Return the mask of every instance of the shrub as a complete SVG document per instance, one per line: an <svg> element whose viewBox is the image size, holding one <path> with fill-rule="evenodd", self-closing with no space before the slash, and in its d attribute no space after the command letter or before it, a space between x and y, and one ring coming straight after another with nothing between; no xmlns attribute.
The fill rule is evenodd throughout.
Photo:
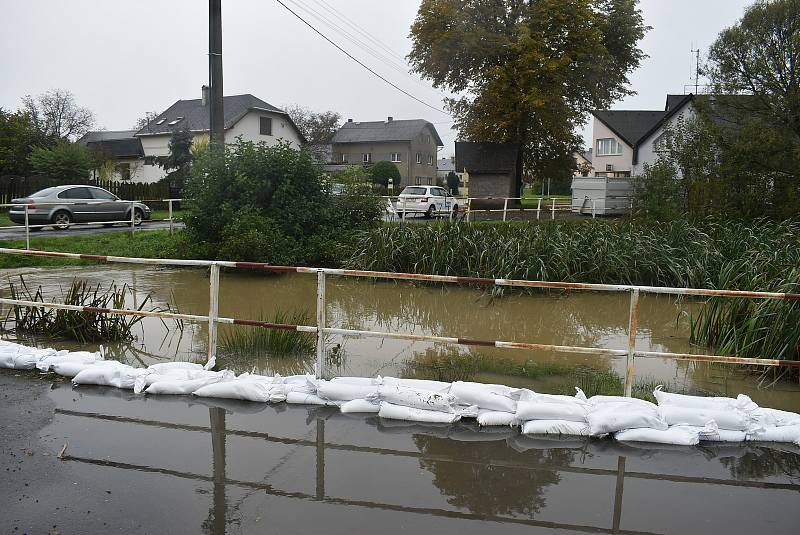
<svg viewBox="0 0 800 535"><path fill-rule="evenodd" d="M84 180L89 177L89 171L92 164L92 159L88 150L83 146L65 141L59 141L56 145L50 148L36 147L31 153L29 157L30 164L35 172L61 180L67 183L71 181Z"/></svg>
<svg viewBox="0 0 800 535"><path fill-rule="evenodd" d="M392 179L395 186L399 186L401 178L400 173L396 165L388 161L380 161L369 167L369 174L371 179L374 184L378 184L388 188L389 179Z"/></svg>

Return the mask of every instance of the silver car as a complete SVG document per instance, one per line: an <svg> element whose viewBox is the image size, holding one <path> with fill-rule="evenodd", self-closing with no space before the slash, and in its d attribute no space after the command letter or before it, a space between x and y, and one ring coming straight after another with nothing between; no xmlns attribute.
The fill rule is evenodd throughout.
<svg viewBox="0 0 800 535"><path fill-rule="evenodd" d="M114 222L131 221L131 209L134 209L133 218L134 224L138 226L145 220L150 219L151 211L147 205L137 202L123 201L113 194L99 187L80 185L64 185L44 189L26 197L12 200L11 204L20 205L9 208L9 217L14 223L25 224L25 205L28 205L28 222L33 225L45 225L49 224L58 229L67 229L73 223L98 222L110 227Z"/></svg>

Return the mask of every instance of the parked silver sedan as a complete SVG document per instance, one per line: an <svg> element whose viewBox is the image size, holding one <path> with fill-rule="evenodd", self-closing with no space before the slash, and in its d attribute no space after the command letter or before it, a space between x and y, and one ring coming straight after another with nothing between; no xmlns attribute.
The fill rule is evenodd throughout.
<svg viewBox="0 0 800 535"><path fill-rule="evenodd" d="M107 222L129 222L133 218L134 224L138 226L145 220L150 219L151 211L147 205L137 202L123 201L113 194L99 187L80 185L64 185L44 189L24 198L12 199L11 204L20 205L9 208L9 217L14 223L25 224L25 205L28 205L28 220L30 225L51 225L58 229L67 229L73 223L97 222L109 226L115 224Z"/></svg>

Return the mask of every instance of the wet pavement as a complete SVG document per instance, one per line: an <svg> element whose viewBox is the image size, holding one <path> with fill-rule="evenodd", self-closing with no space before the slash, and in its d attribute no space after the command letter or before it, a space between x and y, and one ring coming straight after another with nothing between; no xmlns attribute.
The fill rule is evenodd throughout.
<svg viewBox="0 0 800 535"><path fill-rule="evenodd" d="M0 373L0 470L4 477L0 490L0 533L187 533L232 534L475 533L796 533L800 492L800 448L783 445L709 445L691 448L631 446L608 440L560 440L524 437L509 429L482 430L467 422L453 426L426 426L381 420L370 416L343 415L334 409L194 399L190 397L144 397L121 390L54 383L9 371ZM55 458L65 443L67 447L62 460Z"/></svg>
<svg viewBox="0 0 800 535"><path fill-rule="evenodd" d="M45 238L75 236L81 236L99 234L118 232L130 232L130 227L126 225L118 224L111 227L106 227L101 224L93 225L89 225L73 226L66 230L55 229L52 227L46 227L39 231L34 231L30 233L32 246L35 246L35 238L40 237ZM0 240L24 240L26 235L25 228L23 227L4 228L0 227ZM137 228L137 232L143 230L169 230L170 227L169 222L159 221L145 221L143 225ZM176 221L172 224L174 229L181 229L185 227L184 223Z"/></svg>

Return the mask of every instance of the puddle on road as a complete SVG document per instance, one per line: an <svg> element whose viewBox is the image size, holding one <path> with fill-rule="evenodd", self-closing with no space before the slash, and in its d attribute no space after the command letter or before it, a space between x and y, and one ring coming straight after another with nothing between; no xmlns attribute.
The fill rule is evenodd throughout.
<svg viewBox="0 0 800 535"><path fill-rule="evenodd" d="M627 348L628 294L577 292L554 295L507 295L494 299L479 290L452 286L440 287L420 286L402 282L380 282L330 276L327 283L327 311L329 326L396 332L567 345ZM74 278L84 278L95 284L126 283L136 290L128 306L136 306L145 295L152 295L157 305L169 303L183 313L207 315L209 298L208 279L206 270L103 265L90 267L8 270L0 280L3 295L7 295L7 280L23 272L30 287L43 286L46 295L58 299ZM271 276L249 272L224 272L221 277L220 316L272 320L276 312L293 313L306 312L315 324L316 277L298 274ZM637 359L636 378L640 380L724 395L747 394L762 405L800 411L800 386L782 380L767 388L754 376L745 376L725 366L651 359ZM364 339L332 337L327 346L341 345L341 352L327 362L325 375L400 376L411 374L409 365L428 351L444 349L431 343L371 338ZM186 323L183 332L154 318L143 319L136 342L106 345L110 355L136 365L146 365L163 359L204 361L207 344L207 325ZM699 303L662 296L642 296L637 346L643 350L704 353L690 344L687 315L698 310ZM537 363L580 364L624 374L625 359L492 348L461 348L467 355L522 363L531 360ZM238 372L256 370L265 373L299 373L313 369L313 356L306 358L237 359L231 364ZM478 372L474 379L551 390L556 386L551 377L523 378L498 372ZM35 340L39 345L56 344L61 348L76 347L76 343ZM220 337L230 329L249 329L221 325Z"/></svg>
<svg viewBox="0 0 800 535"><path fill-rule="evenodd" d="M455 533L464 534L552 532L603 533L796 533L796 509L800 480L800 448L783 445L652 447L625 445L609 440L552 440L524 437L509 429L479 429L473 425L425 426L343 414L331 409L174 397L144 397L120 390L60 385L48 393L56 408L53 422L40 433L56 450L64 441L69 444L64 466L82 484L109 491L109 507L120 519L133 517L143 533L153 530L221 535L227 533Z"/></svg>

